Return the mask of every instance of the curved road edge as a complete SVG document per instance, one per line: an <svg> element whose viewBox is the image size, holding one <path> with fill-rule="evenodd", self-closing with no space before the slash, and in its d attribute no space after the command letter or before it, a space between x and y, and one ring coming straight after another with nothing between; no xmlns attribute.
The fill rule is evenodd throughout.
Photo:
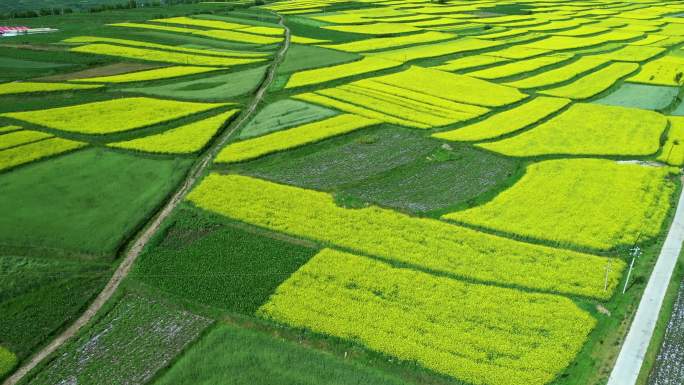
<svg viewBox="0 0 684 385"><path fill-rule="evenodd" d="M684 242L684 188L680 195L678 204L673 221L646 287L640 302L635 316L612 371L607 385L635 385L658 320L660 312L670 281Z"/></svg>
<svg viewBox="0 0 684 385"><path fill-rule="evenodd" d="M290 45L291 35L289 28L285 25L284 16L274 13L279 19L279 23L285 30L284 42L272 60L269 70L251 102L243 111L235 122L206 152L199 162L192 169L180 187L171 198L146 226L144 230L137 236L120 264L104 288L81 316L64 331L34 355L3 382L3 385L15 385L41 362L62 346L93 318L96 314L112 296L129 272L137 258L152 237L159 229L163 222L181 202L218 153L235 132L249 119L256 110L275 77L277 67L283 59Z"/></svg>

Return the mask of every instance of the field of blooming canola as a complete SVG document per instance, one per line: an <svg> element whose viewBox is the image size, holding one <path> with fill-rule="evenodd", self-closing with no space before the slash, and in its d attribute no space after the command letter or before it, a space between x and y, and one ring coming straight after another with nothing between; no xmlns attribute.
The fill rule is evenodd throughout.
<svg viewBox="0 0 684 385"><path fill-rule="evenodd" d="M584 343L601 337L591 330L605 330L602 319L576 306L591 297L613 307L614 290L624 279L625 257L621 250L657 239L664 230L679 186L678 169L641 161L681 165L681 125L676 98L657 109L646 110L635 99L616 106L594 103L598 99L639 84L681 85L678 53L684 18L675 17L684 7L670 2L645 5L608 4L601 6L547 2L527 6L530 12L497 13L497 7L487 2L452 1L439 5L422 1L373 3L371 7L321 13L336 1L293 1L264 6L292 17L292 22L329 30L332 41L309 46L359 54L356 60L281 75L278 104L296 100L314 106L370 119L396 129L416 129L443 146L440 154L427 156L428 161L448 162L459 152L452 146L466 146L524 160L524 170L503 189L428 218L419 218L342 195L297 187L296 177L275 182L240 175L225 162L254 162L257 176L259 162L286 170L290 138L305 137L312 123L293 125L270 123L261 135L252 126L248 139L228 145L217 159L219 172L208 175L187 197L194 206L247 224L316 242L326 248L282 284L257 314L274 322L357 342L367 348L472 384L497 385L567 383L562 376L575 360L584 360ZM322 144L307 145L314 154L336 144L321 132ZM308 151L291 151L295 162ZM372 126L366 140L373 142ZM544 329L543 335L526 331ZM665 69L648 63L664 63Z"/></svg>

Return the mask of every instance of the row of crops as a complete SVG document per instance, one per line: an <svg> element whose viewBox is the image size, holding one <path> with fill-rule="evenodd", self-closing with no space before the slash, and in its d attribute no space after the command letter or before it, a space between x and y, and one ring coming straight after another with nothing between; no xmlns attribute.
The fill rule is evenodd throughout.
<svg viewBox="0 0 684 385"><path fill-rule="evenodd" d="M143 9L104 18L97 28L65 29L65 35L39 36L27 44L56 52L64 67L50 66L40 50L0 47L16 60L2 65L38 67L22 76L10 71L0 87L0 195L10 197L3 210L13 213L0 221L0 267L22 278L40 261L73 262L73 277L64 271L65 286L88 288L62 306L73 315L55 319L36 334L27 327L7 338L0 332L0 378L72 319L101 287L127 243L182 182L193 163L239 120L288 36L290 45L260 106L217 153L209 169L140 256L119 292L82 332L21 381L26 384L215 383L331 383L521 385L601 384L608 372L669 223L681 186L681 168L684 164L684 107L680 95L684 69L684 6L674 1L501 2L453 0L440 4L423 0L381 1L291 0L238 11L217 3L178 7L162 16ZM18 289L25 302L0 298L0 314L13 314L50 287L40 282ZM625 276L634 246L644 251L629 282ZM270 11L283 15L288 34ZM54 271L49 262L40 271Z"/></svg>

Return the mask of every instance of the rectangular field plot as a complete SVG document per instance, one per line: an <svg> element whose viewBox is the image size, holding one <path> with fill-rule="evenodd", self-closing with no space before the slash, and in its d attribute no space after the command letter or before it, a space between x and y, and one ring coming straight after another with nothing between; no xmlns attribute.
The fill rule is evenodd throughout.
<svg viewBox="0 0 684 385"><path fill-rule="evenodd" d="M631 82L624 82L613 92L604 97L593 101L593 103L651 110L663 110L675 102L679 92L679 88L677 87L630 83Z"/></svg>
<svg viewBox="0 0 684 385"><path fill-rule="evenodd" d="M341 64L332 66L302 71L293 74L288 81L285 88L292 88L317 84L372 72L397 67L402 64L394 61L384 60L368 57L363 58L363 59L349 63Z"/></svg>
<svg viewBox="0 0 684 385"><path fill-rule="evenodd" d="M94 43L72 48L69 50L76 52L110 56L128 59L157 62L161 62L184 65L209 66L231 67L237 65L260 62L264 60L259 58L228 57L206 56L179 52L165 51L146 48L129 47L109 44L102 44Z"/></svg>
<svg viewBox="0 0 684 385"><path fill-rule="evenodd" d="M627 80L632 82L658 85L669 86L681 86L682 76L679 74L684 73L684 57L672 56L666 56L647 63L643 65L638 73Z"/></svg>
<svg viewBox="0 0 684 385"><path fill-rule="evenodd" d="M664 116L656 112L622 107L580 103L573 105L565 112L549 121L513 137L490 143L478 144L479 147L506 155L525 157L547 155L598 155L642 156L655 154L660 147L660 138L668 123Z"/></svg>
<svg viewBox="0 0 684 385"><path fill-rule="evenodd" d="M0 150L18 146L46 139L52 137L52 135L37 131L22 130L5 134L0 136Z"/></svg>
<svg viewBox="0 0 684 385"><path fill-rule="evenodd" d="M206 119L179 127L171 129L162 133L132 140L108 144L109 147L121 148L154 153L179 154L199 152L215 135L218 131L238 110L232 110L225 113Z"/></svg>
<svg viewBox="0 0 684 385"><path fill-rule="evenodd" d="M609 62L604 59L597 59L589 57L582 57L576 61L567 65L547 71L519 80L507 83L507 85L523 89L530 89L550 86L570 80L581 75L586 72L593 71Z"/></svg>
<svg viewBox="0 0 684 385"><path fill-rule="evenodd" d="M527 96L514 89L466 76L413 66L409 69L398 73L359 81L333 88L325 89L312 93L297 95L295 98L390 123L416 128L426 128L437 127L471 119L489 111L486 107L502 106L521 100Z"/></svg>
<svg viewBox="0 0 684 385"><path fill-rule="evenodd" d="M624 266L623 261L564 250L559 250L505 239L431 219L415 218L393 211L372 206L359 209L348 209L338 206L332 196L325 193L277 184L244 176L211 174L188 195L188 200L197 206L244 222L301 237L356 250L391 260L472 279L543 290L601 298L608 298L618 281ZM614 268L609 275L609 290L604 292L605 267L610 260Z"/></svg>
<svg viewBox="0 0 684 385"><path fill-rule="evenodd" d="M483 193L505 187L512 176L520 171L519 160L479 150L467 145L448 144L426 137L420 131L392 126L385 126L347 135L337 139L267 157L261 160L240 165L238 172L277 182L311 189L331 191L335 193L407 212L420 214L435 211L443 212L477 197Z"/></svg>
<svg viewBox="0 0 684 385"><path fill-rule="evenodd" d="M638 70L639 65L635 63L613 63L604 68L590 74L586 75L575 81L569 84L541 91L541 93L553 96L562 97L581 100L593 97L607 90L621 79Z"/></svg>
<svg viewBox="0 0 684 385"><path fill-rule="evenodd" d="M504 44L501 42L469 38L463 38L457 40L449 41L444 43L428 44L405 48L401 48L397 49L368 54L371 57L394 61L402 63L420 59L432 58L442 56L489 49Z"/></svg>
<svg viewBox="0 0 684 385"><path fill-rule="evenodd" d="M97 147L63 155L47 161L31 164L0 175L0 210L3 214L0 218L0 244L14 247L69 251L71 255L88 255L92 258L109 259L123 242L155 211L158 206L183 178L192 160L186 159L155 159L148 157L137 157L127 153L108 151ZM5 152L18 150L18 156L28 156L33 149L22 149L26 147L48 146L46 151L67 151L54 142L67 140L54 138L0 152L0 163ZM82 146L86 144L67 141L66 145Z"/></svg>
<svg viewBox="0 0 684 385"><path fill-rule="evenodd" d="M467 74L474 77L489 80L495 80L541 70L546 67L555 65L571 59L573 57L569 55L559 55L545 56L518 61L511 63L506 63L490 68L469 72Z"/></svg>
<svg viewBox="0 0 684 385"><path fill-rule="evenodd" d="M378 121L350 114L342 114L321 121L310 123L283 131L276 132L263 136L234 143L223 149L217 156L215 161L221 163L239 162L256 158L268 154L293 148L357 130L363 128L378 124Z"/></svg>
<svg viewBox="0 0 684 385"><path fill-rule="evenodd" d="M319 120L331 117L337 114L335 111L322 107L291 99L285 99L270 104L265 107L253 118L244 126L239 135L240 139L245 139L258 136L308 123Z"/></svg>
<svg viewBox="0 0 684 385"><path fill-rule="evenodd" d="M374 350L408 361L415 361L432 370L475 384L518 385L543 385L552 380L571 362L595 324L595 319L567 298L467 283L411 270L398 268L367 258L327 249L322 251L278 288L275 294L259 311L262 316L294 326L357 341Z"/></svg>
<svg viewBox="0 0 684 385"><path fill-rule="evenodd" d="M74 150L87 146L87 143L59 138L49 138L51 139L42 140L7 149L0 151L0 171L8 169L44 158Z"/></svg>
<svg viewBox="0 0 684 385"><path fill-rule="evenodd" d="M168 98L198 101L226 101L252 92L260 85L264 78L267 70L267 66L259 67L221 74L209 75L185 81L181 80L171 83L159 85L141 85L124 89L124 91Z"/></svg>
<svg viewBox="0 0 684 385"><path fill-rule="evenodd" d="M578 159L545 161L531 165L521 180L489 202L481 206L449 214L444 217L460 222L492 229L515 235L543 240L563 246L576 246L601 250L615 249L620 246L630 247L638 240L646 241L658 235L667 215L675 189L674 181L670 177L673 170L668 168L649 167L636 164L621 164L611 160ZM605 196L607 185L611 190L609 198Z"/></svg>
<svg viewBox="0 0 684 385"><path fill-rule="evenodd" d="M109 278L111 272L109 264L95 263L83 260L69 260L56 257L53 252L46 252L42 257L0 256L0 273L2 277L0 284L0 346L7 348L19 359L25 359L38 347L49 341L59 329L79 316L82 310L103 287Z"/></svg>
<svg viewBox="0 0 684 385"><path fill-rule="evenodd" d="M455 141L476 141L490 139L515 132L534 124L547 117L559 111L570 103L570 100L566 99L547 97L540 96L518 107L501 112L482 121L455 130L433 134L433 137Z"/></svg>
<svg viewBox="0 0 684 385"><path fill-rule="evenodd" d="M138 97L134 98L124 98L65 107L60 107L43 110L7 113L0 116L19 120L57 130L87 134L106 134L127 131L169 121L231 104L225 103L198 103L184 102Z"/></svg>
<svg viewBox="0 0 684 385"><path fill-rule="evenodd" d="M448 61L438 66L431 68L444 71L458 71L470 69L477 67L490 65L500 63L504 63L509 61L508 59L485 55L472 55Z"/></svg>
<svg viewBox="0 0 684 385"><path fill-rule="evenodd" d="M229 57L236 58L262 58L269 55L266 53L262 53L245 51L229 50L221 50L190 48L174 45L159 44L144 41L103 37L89 36L79 36L63 40L63 43L75 44L92 43L106 43L121 46L126 46L146 48L157 50L178 52L188 54L207 56Z"/></svg>
<svg viewBox="0 0 684 385"><path fill-rule="evenodd" d="M164 68L148 70L109 76L105 76L77 79L72 80L72 82L112 83L120 83L137 82L157 80L173 78L204 73L218 70L220 68L206 67L180 66L173 66Z"/></svg>
<svg viewBox="0 0 684 385"><path fill-rule="evenodd" d="M396 37L381 37L369 39L365 39L351 42L334 44L324 44L322 47L348 52L366 52L399 47L416 44L436 42L455 38L455 35L445 33L430 31L421 33Z"/></svg>
<svg viewBox="0 0 684 385"><path fill-rule="evenodd" d="M165 373L153 385L204 384L220 384L243 385L255 384L290 385L315 384L361 384L384 385L408 385L409 382L387 372L350 360L332 355L327 352L321 352L297 342L285 341L281 338L257 331L228 324L219 324L193 346Z"/></svg>
<svg viewBox="0 0 684 385"><path fill-rule="evenodd" d="M0 95L22 94L29 93L42 93L47 92L70 91L93 89L103 87L99 85L85 85L62 83L50 83L28 82L13 82L9 83L0 84Z"/></svg>
<svg viewBox="0 0 684 385"><path fill-rule="evenodd" d="M127 294L101 319L60 350L60 354L30 380L29 385L65 383L75 381L80 384L120 385L125 383L136 384L146 383L190 343L210 324L211 320L195 315L186 311L173 308L155 299L141 297L134 294Z"/></svg>

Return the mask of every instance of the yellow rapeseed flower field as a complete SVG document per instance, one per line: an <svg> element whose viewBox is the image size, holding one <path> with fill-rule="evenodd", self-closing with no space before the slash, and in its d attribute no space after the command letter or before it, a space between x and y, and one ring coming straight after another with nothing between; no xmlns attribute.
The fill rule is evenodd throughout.
<svg viewBox="0 0 684 385"><path fill-rule="evenodd" d="M268 154L300 146L367 127L379 123L378 121L350 114L342 114L320 121L310 123L286 130L276 132L259 137L234 143L223 149L216 157L216 162L226 163L250 160Z"/></svg>
<svg viewBox="0 0 684 385"><path fill-rule="evenodd" d="M328 249L324 249L280 286L268 302L259 309L258 314L289 325L360 342L372 349L408 361L415 361L426 367L472 384L483 385L544 385L553 379L572 361L596 323L592 316L564 297L468 283L412 270L392 267L385 263L359 256Z"/></svg>
<svg viewBox="0 0 684 385"><path fill-rule="evenodd" d="M539 162L529 166L523 178L510 188L500 193L497 197L481 206L445 215L444 218L508 233L513 235L538 239L565 247L579 247L600 250L608 250L623 246L629 247L639 239L643 241L659 235L671 204L671 199L676 188L671 176L676 170L669 168L648 167L637 164L621 164L611 160L591 159L562 159Z"/></svg>
<svg viewBox="0 0 684 385"><path fill-rule="evenodd" d="M656 154L660 147L660 138L667 127L669 121L662 115L655 112L632 108L579 103L573 105L566 111L549 121L513 137L490 143L478 144L479 147L509 156L528 157L546 155L608 155L639 156Z"/></svg>
<svg viewBox="0 0 684 385"><path fill-rule="evenodd" d="M232 110L213 117L178 127L158 134L132 140L107 144L107 146L156 153L180 154L197 152L201 150L217 132L225 122L240 110Z"/></svg>
<svg viewBox="0 0 684 385"><path fill-rule="evenodd" d="M106 134L131 130L184 117L197 113L229 105L231 103L202 103L186 102L139 97L123 98L72 106L1 114L0 116L19 120L62 131L89 134Z"/></svg>
<svg viewBox="0 0 684 385"><path fill-rule="evenodd" d="M432 219L411 217L394 211L373 206L360 209L350 209L339 207L332 196L326 193L273 183L245 176L211 174L187 196L189 200L197 206L247 223L300 237L316 240L328 245L335 245L386 259L474 280L605 299L610 297L621 276L625 264L622 260L529 244L506 239ZM604 292L604 281L608 264L612 266L608 279L608 290Z"/></svg>

